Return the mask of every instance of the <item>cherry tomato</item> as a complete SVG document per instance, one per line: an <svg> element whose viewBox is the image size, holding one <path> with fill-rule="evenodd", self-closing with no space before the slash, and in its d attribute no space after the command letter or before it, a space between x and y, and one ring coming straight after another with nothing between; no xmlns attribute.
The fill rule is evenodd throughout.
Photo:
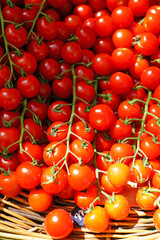
<svg viewBox="0 0 160 240"><path fill-rule="evenodd" d="M148 187L149 186L143 186L143 188L139 188L136 194L136 201L138 205L141 209L148 210L153 210L158 207L155 205L154 204L155 200L158 198L159 194L159 193L154 190L157 190L153 187L152 186L149 190Z"/></svg>
<svg viewBox="0 0 160 240"><path fill-rule="evenodd" d="M5 87L5 85L10 78L11 75L11 81L12 79L11 72L10 68L6 65L0 65L0 89ZM3 54L2 55L3 57Z"/></svg>
<svg viewBox="0 0 160 240"><path fill-rule="evenodd" d="M97 18L96 19L94 25L94 29L96 34L101 37L106 37L112 34L114 26L113 19L110 17L112 16L104 15L102 16L101 16Z"/></svg>
<svg viewBox="0 0 160 240"><path fill-rule="evenodd" d="M109 217L110 218L116 220L123 220L129 215L130 209L130 205L128 200L122 195L115 195L111 201L108 199L105 204L105 209Z"/></svg>
<svg viewBox="0 0 160 240"><path fill-rule="evenodd" d="M118 94L115 93L111 90L107 90L103 91L103 92L99 94L98 101L98 103L102 104L106 104L107 105L114 111L116 111L120 102L120 98Z"/></svg>
<svg viewBox="0 0 160 240"><path fill-rule="evenodd" d="M19 162L18 158L17 153L13 153L13 154L10 155L10 154L5 155L1 155L0 158L0 168L2 168L7 171L9 170L11 171L15 171L20 162Z"/></svg>
<svg viewBox="0 0 160 240"><path fill-rule="evenodd" d="M84 164L85 164L91 161L92 161L94 154L94 150L92 144L83 139L82 140L78 139L74 140L70 145L70 157L73 161L78 163L80 159Z"/></svg>
<svg viewBox="0 0 160 240"><path fill-rule="evenodd" d="M72 126L72 132L77 135L77 136L74 135L72 135L72 138L74 140L78 138L77 136L79 136L81 138L89 142L92 142L94 138L94 130L89 123L86 122L85 124L84 122L81 121L76 122L75 124Z"/></svg>
<svg viewBox="0 0 160 240"><path fill-rule="evenodd" d="M43 172L41 178L41 185L42 187L47 193L52 194L57 194L64 190L67 184L67 175L64 169L63 168L58 172L57 173L56 170L54 174L53 169L53 167L47 167ZM55 173L57 175L54 175ZM58 167L57 170L58 171Z"/></svg>
<svg viewBox="0 0 160 240"><path fill-rule="evenodd" d="M122 140L124 139L132 136L132 128L131 124L126 124L125 121L124 121L121 119L117 119L112 125L109 130L109 134L113 140L119 141L117 140Z"/></svg>
<svg viewBox="0 0 160 240"><path fill-rule="evenodd" d="M120 95L121 95L125 94L129 92L133 86L133 81L131 77L127 74L122 72L117 72L113 74L112 74L109 81L110 81L110 87L113 92L114 93Z"/></svg>
<svg viewBox="0 0 160 240"><path fill-rule="evenodd" d="M102 151L101 154L98 154L96 161L98 169L102 170L103 171L107 171L109 167L113 162L114 164L114 160L113 160L110 155L110 151Z"/></svg>
<svg viewBox="0 0 160 240"><path fill-rule="evenodd" d="M160 83L160 71L159 67L154 66L150 66L150 67L145 68L143 72L141 73L140 77L140 81L142 85L150 90L152 90L156 89L156 88Z"/></svg>
<svg viewBox="0 0 160 240"><path fill-rule="evenodd" d="M58 39L54 39L54 40L46 42L46 44L48 48L48 56L49 58L53 58L58 61L61 60L61 50L64 44L62 40Z"/></svg>
<svg viewBox="0 0 160 240"><path fill-rule="evenodd" d="M150 177L151 172L151 168L149 166L145 166L143 162L143 160L137 159L134 161L134 165L132 162L129 167L130 167L130 175L131 181L137 182L140 183L146 182Z"/></svg>
<svg viewBox="0 0 160 240"><path fill-rule="evenodd" d="M55 142L52 142L48 144L47 145L44 149L43 152L43 159L45 163L49 166L55 166L53 165L58 164L59 167L63 164L67 149L66 145L64 143L60 143L57 141L53 141ZM61 161L62 159L63 161Z"/></svg>
<svg viewBox="0 0 160 240"><path fill-rule="evenodd" d="M0 111L0 127L9 126L14 127L18 127L18 126L20 123L20 113L17 109L17 111L5 110L4 109Z"/></svg>
<svg viewBox="0 0 160 240"><path fill-rule="evenodd" d="M88 188L91 184L93 179L92 178L92 170L88 167L90 166L84 165L80 165L77 163L73 163L75 164L71 164L69 168L69 173L67 175L69 184L74 190L78 191L82 191Z"/></svg>
<svg viewBox="0 0 160 240"><path fill-rule="evenodd" d="M47 137L49 141L49 142L58 141L64 140L67 136L68 132L68 128L69 128L67 124L61 121L56 121L58 122L53 122L49 127L47 131Z"/></svg>
<svg viewBox="0 0 160 240"><path fill-rule="evenodd" d="M98 192L97 186L95 184L90 186L89 187L86 192L84 192L76 191L74 197L75 202L78 207L84 210L87 210L92 202L96 199ZM93 205L95 207L97 205L98 201L95 201Z"/></svg>
<svg viewBox="0 0 160 240"><path fill-rule="evenodd" d="M58 30L57 28L56 21L55 23L54 19L50 20L51 19L47 20L46 17L44 17L40 18L37 22L37 31L41 38L42 37L44 38L42 39L49 41L55 39L55 38L57 35Z"/></svg>
<svg viewBox="0 0 160 240"><path fill-rule="evenodd" d="M18 142L20 138L20 132L17 128L13 127L8 128L6 127L1 127L0 130L0 150L3 154L4 151L7 151L7 153L11 153L15 151L15 149L16 151L19 145L19 142Z"/></svg>
<svg viewBox="0 0 160 240"><path fill-rule="evenodd" d="M116 48L130 48L132 45L132 41L133 35L131 31L127 29L123 28L122 29L118 29L113 33L112 38L114 44Z"/></svg>
<svg viewBox="0 0 160 240"><path fill-rule="evenodd" d="M111 127L115 118L115 116L111 108L108 106L104 104L97 104L96 106L92 107L92 108L89 113L89 121L92 127L100 131L102 131L106 130Z"/></svg>
<svg viewBox="0 0 160 240"><path fill-rule="evenodd" d="M44 225L45 230L49 235L55 239L60 239L65 238L72 232L73 228L73 223L72 219L70 215L66 210L60 209L55 209L51 211L50 211L45 218Z"/></svg>
<svg viewBox="0 0 160 240"><path fill-rule="evenodd" d="M121 102L118 108L118 114L120 118L124 119L129 118L127 119L134 118L140 118L141 113L141 109L139 104L137 103L132 104L128 102L130 101L127 100L125 100Z"/></svg>
<svg viewBox="0 0 160 240"><path fill-rule="evenodd" d="M31 98L33 99L28 100L27 106L28 110L25 113L25 117L27 118L31 118L36 115L39 119L41 121L43 121L47 119L48 106L47 105L43 100L39 100L35 98L36 99Z"/></svg>
<svg viewBox="0 0 160 240"><path fill-rule="evenodd" d="M155 228L159 231L160 229L160 209L156 209L158 210L155 210L153 216L153 220Z"/></svg>
<svg viewBox="0 0 160 240"><path fill-rule="evenodd" d="M84 223L87 228L92 231L98 233L104 232L107 228L109 223L109 219L108 215L105 210L105 209L99 206L96 206L91 212L86 214L84 218Z"/></svg>
<svg viewBox="0 0 160 240"><path fill-rule="evenodd" d="M106 191L109 193L120 193L125 187L126 186L116 187L109 181L108 176L108 175L104 173L101 178L101 184L102 186L105 190Z"/></svg>
<svg viewBox="0 0 160 240"><path fill-rule="evenodd" d="M134 19L133 13L131 8L127 6L121 6L117 7L113 10L112 15L111 15L113 20L115 24L118 28L127 28L133 23Z"/></svg>
<svg viewBox="0 0 160 240"><path fill-rule="evenodd" d="M82 51L81 47L78 43L74 42L67 42L69 43L65 43L61 50L61 55L64 61L67 63L73 64L80 61L82 56Z"/></svg>
<svg viewBox="0 0 160 240"><path fill-rule="evenodd" d="M42 61L40 63L38 67L39 72L44 78L45 79L49 81L53 81L54 77L59 75L60 73L60 67L58 62L52 58L47 58Z"/></svg>
<svg viewBox="0 0 160 240"><path fill-rule="evenodd" d="M11 22L20 23L22 22L22 9L19 7L15 5L12 6L12 7L8 5L6 5L3 9L2 11L3 19Z"/></svg>
<svg viewBox="0 0 160 240"><path fill-rule="evenodd" d="M112 61L115 68L116 66L116 68L121 70L125 70L129 68L134 55L132 50L128 48L120 47L122 48L115 48L117 49L113 50L112 55Z"/></svg>
<svg viewBox="0 0 160 240"><path fill-rule="evenodd" d="M5 29L5 35L7 40L10 45L11 43L11 48L13 44L13 46L17 47L15 48L20 48L24 46L26 42L27 38L27 32L23 26L21 26L17 28L16 27L14 24L9 24Z"/></svg>
<svg viewBox="0 0 160 240"><path fill-rule="evenodd" d="M55 79L52 84L52 90L55 96L60 97L58 98L64 99L68 98L72 95L73 87L73 83L72 79L67 76L62 76L62 78L61 79L55 78Z"/></svg>
<svg viewBox="0 0 160 240"><path fill-rule="evenodd" d="M27 161L32 162L34 160L38 162L38 163L41 162L43 153L43 150L41 146L37 144L33 144L30 142L23 142L22 145L22 149L23 149L21 152L21 148L19 148L18 153L18 158L20 162Z"/></svg>
<svg viewBox="0 0 160 240"><path fill-rule="evenodd" d="M128 164L132 161L132 157L134 153L133 150L132 146L130 144L126 143L116 143L112 145L110 152L111 156L115 161L119 161L123 163Z"/></svg>
<svg viewBox="0 0 160 240"><path fill-rule="evenodd" d="M6 110L12 110L16 108L20 104L21 96L19 91L15 88L1 88L0 91L0 106Z"/></svg>
<svg viewBox="0 0 160 240"><path fill-rule="evenodd" d="M128 181L130 177L130 170L128 166L123 163L114 163L109 166L107 174L108 176L109 181L116 187L121 187L127 184Z"/></svg>
<svg viewBox="0 0 160 240"><path fill-rule="evenodd" d="M138 54L141 54L145 56L149 56L153 54L158 50L158 44L159 46L158 39L154 34L149 32L147 33L143 32L145 33L142 33L135 37L135 39L136 39L134 44L134 48Z"/></svg>
<svg viewBox="0 0 160 240"><path fill-rule="evenodd" d="M15 55L11 55L11 57L13 61L17 66L14 66L15 71L19 73L23 70L25 73L29 74L33 74L35 71L37 67L37 63L36 59L34 55L28 52L24 51L21 51L23 52L19 55L13 54Z"/></svg>
<svg viewBox="0 0 160 240"><path fill-rule="evenodd" d="M104 53L98 53L100 54L96 54L92 59L91 62L92 62L91 66L96 73L101 76L109 76L111 74L112 70L112 62L111 58L108 54Z"/></svg>
<svg viewBox="0 0 160 240"><path fill-rule="evenodd" d="M0 176L0 193L6 196L11 197L15 197L21 192L21 188L19 184L18 183L16 172L12 171L14 172L8 173L4 173L6 174L1 173Z"/></svg>
<svg viewBox="0 0 160 240"><path fill-rule="evenodd" d="M42 212L47 210L51 205L53 200L53 196L50 194L46 192L41 188L42 189L34 189L29 192L28 199L29 204L33 210L34 209L37 212Z"/></svg>
<svg viewBox="0 0 160 240"><path fill-rule="evenodd" d="M97 151L101 152L105 151L109 151L110 150L112 145L114 144L114 140L112 139L111 138L108 134L104 133L98 132L95 137L95 142Z"/></svg>
<svg viewBox="0 0 160 240"><path fill-rule="evenodd" d="M48 117L52 122L61 121L65 122L69 121L71 113L71 109L67 102L63 101L56 101L52 102L48 109Z"/></svg>
<svg viewBox="0 0 160 240"><path fill-rule="evenodd" d="M159 144L154 142L152 139L152 137L148 136L150 137L147 137L141 140L140 147L141 149L148 158L151 159L157 158L160 154L160 146Z"/></svg>
<svg viewBox="0 0 160 240"><path fill-rule="evenodd" d="M38 41L34 40L30 42L27 47L27 51L34 55L37 61L39 62L43 60L48 56L48 52L49 50L45 42L43 41Z"/></svg>
<svg viewBox="0 0 160 240"><path fill-rule="evenodd" d="M23 161L25 162L20 163L16 170L17 180L18 183L22 188L27 189L32 189L39 185L40 184L41 174L41 168L37 166L34 165L28 161Z"/></svg>

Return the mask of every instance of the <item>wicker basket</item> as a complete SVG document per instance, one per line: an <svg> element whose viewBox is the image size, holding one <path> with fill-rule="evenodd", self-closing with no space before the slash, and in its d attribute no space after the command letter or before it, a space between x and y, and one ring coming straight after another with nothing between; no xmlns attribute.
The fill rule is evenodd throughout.
<svg viewBox="0 0 160 240"><path fill-rule="evenodd" d="M4 239L29 240L48 240L53 239L45 233L43 225L44 219L47 212L41 213L34 212L28 204L27 197L28 199L28 194L25 192L21 192L19 196L15 198L9 198L0 196L0 239ZM107 240L115 239L144 240L149 240L160 239L160 233L156 230L154 228L152 216L153 216L153 211L143 211L135 207L131 207L130 215L128 217L125 221L111 221L108 229L104 233L100 234L95 234L90 231L84 227L80 227L75 224L74 226L74 230L72 233L67 239L86 239L90 240L94 239ZM59 208L63 208L69 212L71 212L75 205L74 201L70 200L63 200L59 198L55 198L54 203L51 207L51 209Z"/></svg>

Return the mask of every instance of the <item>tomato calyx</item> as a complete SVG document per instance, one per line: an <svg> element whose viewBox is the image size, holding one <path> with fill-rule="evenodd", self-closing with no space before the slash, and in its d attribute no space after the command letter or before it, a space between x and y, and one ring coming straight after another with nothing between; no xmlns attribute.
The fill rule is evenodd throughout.
<svg viewBox="0 0 160 240"><path fill-rule="evenodd" d="M11 0L6 0L7 5L11 8L14 8L15 5L14 2L10 1Z"/></svg>
<svg viewBox="0 0 160 240"><path fill-rule="evenodd" d="M6 169L0 168L1 174L5 175L3 176L7 176L11 175L11 172L8 167L8 171L4 170Z"/></svg>
<svg viewBox="0 0 160 240"><path fill-rule="evenodd" d="M82 139L82 145L81 143L82 148L87 149L88 146L87 141L86 141Z"/></svg>
<svg viewBox="0 0 160 240"><path fill-rule="evenodd" d="M69 39L67 39L68 42L75 41L76 43L79 39L76 35L72 33L73 34L71 34Z"/></svg>
<svg viewBox="0 0 160 240"><path fill-rule="evenodd" d="M147 189L146 187L144 187L140 188L143 190L142 194L148 194L153 197L155 196L151 193L153 193L155 192L156 193L160 193L160 189L154 188L152 187L151 189L150 183L149 181Z"/></svg>
<svg viewBox="0 0 160 240"><path fill-rule="evenodd" d="M29 4L28 2L25 6L26 11L27 10L30 10L33 5L34 4Z"/></svg>
<svg viewBox="0 0 160 240"><path fill-rule="evenodd" d="M105 102L110 101L112 100L111 95L112 97L113 93L107 94L109 93L104 92L106 93L100 94L97 95L105 99Z"/></svg>

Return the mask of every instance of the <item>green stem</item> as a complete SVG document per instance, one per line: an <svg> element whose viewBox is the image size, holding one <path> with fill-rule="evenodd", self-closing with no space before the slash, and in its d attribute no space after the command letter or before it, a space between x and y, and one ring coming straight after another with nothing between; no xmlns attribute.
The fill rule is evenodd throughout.
<svg viewBox="0 0 160 240"><path fill-rule="evenodd" d="M34 20L31 28L28 34L26 43L28 43L31 33L32 33L35 26L37 20L42 11L44 5L46 1L47 0L43 0L42 4L41 4L38 12Z"/></svg>

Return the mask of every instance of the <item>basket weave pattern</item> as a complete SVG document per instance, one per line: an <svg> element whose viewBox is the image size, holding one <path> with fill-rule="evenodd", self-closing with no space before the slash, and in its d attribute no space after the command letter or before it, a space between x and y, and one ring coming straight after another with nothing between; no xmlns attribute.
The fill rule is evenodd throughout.
<svg viewBox="0 0 160 240"><path fill-rule="evenodd" d="M4 239L7 240L11 239L30 240L51 240L52 238L45 233L43 224L45 216L47 212L40 213L34 212L29 205L27 200L29 195L25 192L21 192L20 196L13 198L9 198L0 196L0 239ZM160 233L156 230L154 230L153 219L152 220L153 212L151 211L144 211L139 209L135 207L132 207L129 216L125 220L121 221L111 221L108 229L104 232L100 234L95 234L90 231L84 227L79 227L76 223L74 226L74 230L70 236L65 239L86 239L90 240L94 239L107 240L115 239L144 240L151 240L160 239ZM58 198L54 198L54 204L49 209L62 208L70 212L75 206L74 201L70 200L63 200Z"/></svg>

